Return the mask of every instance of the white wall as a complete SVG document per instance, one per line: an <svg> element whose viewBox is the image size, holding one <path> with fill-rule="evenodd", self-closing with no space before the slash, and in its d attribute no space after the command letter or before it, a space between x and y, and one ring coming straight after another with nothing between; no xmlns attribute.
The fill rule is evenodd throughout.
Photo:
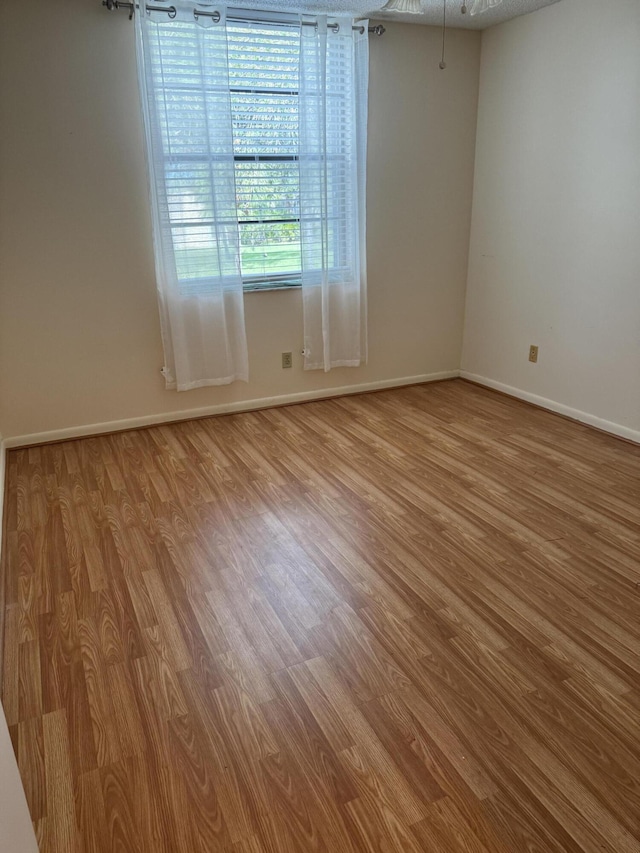
<svg viewBox="0 0 640 853"><path fill-rule="evenodd" d="M37 853L37 845L29 812L3 710L0 704L0 851L11 851L11 853ZM2 544L3 524L3 509L5 485L6 457L3 439L0 434L0 552ZM3 630L4 594L4 579L0 574L0 634ZM2 655L3 643L0 635L0 674L2 670Z"/></svg>
<svg viewBox="0 0 640 853"><path fill-rule="evenodd" d="M179 393L165 391L159 371L163 362L156 303L147 192L133 50L133 29L125 13L107 13L97 0L3 0L0 4L0 175L0 417L6 438L116 420L165 414L246 400L410 377L458 369L461 348L473 171L480 37L476 32L451 32L446 73L438 71L439 31L430 28L391 24L383 38L371 40L370 137L368 202L370 357L367 367L322 373L302 371L302 320L300 291L246 295L251 383ZM294 352L294 369L281 370L280 352Z"/></svg>
<svg viewBox="0 0 640 853"><path fill-rule="evenodd" d="M0 849L12 853L37 853L38 849L27 805L4 716L0 707Z"/></svg>
<svg viewBox="0 0 640 853"><path fill-rule="evenodd" d="M566 0L483 33L475 180L463 361L463 371L555 402L593 417L618 424L618 432L640 439L640 275L640 3L636 0ZM527 362L530 343L540 346L538 365Z"/></svg>

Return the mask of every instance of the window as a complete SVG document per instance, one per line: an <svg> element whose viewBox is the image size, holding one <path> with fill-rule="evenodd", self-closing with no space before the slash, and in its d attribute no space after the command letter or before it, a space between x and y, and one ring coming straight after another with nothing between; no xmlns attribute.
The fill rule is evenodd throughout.
<svg viewBox="0 0 640 853"><path fill-rule="evenodd" d="M239 21L228 26L229 71L234 147L236 190L241 253L241 270L245 288L300 285L301 267L298 148L299 28L268 23L259 25Z"/></svg>
<svg viewBox="0 0 640 853"><path fill-rule="evenodd" d="M147 144L157 281L168 387L182 390L248 378L243 290L302 285L305 369L359 366L366 358L366 265L365 214L368 53L367 28L349 17L299 16L238 10L185 0L172 0L172 6L146 5L136 16L138 71Z"/></svg>
<svg viewBox="0 0 640 853"><path fill-rule="evenodd" d="M235 171L235 209L239 228L241 273L245 290L300 285L301 273L300 213L300 181L298 159L298 135L299 25L279 22L229 21L227 27L228 68ZM215 156L197 138L201 107L214 114L216 93L213 86L207 103L201 100L202 81L191 79L191 65L180 62L178 52L194 48L181 43L179 26L165 31L162 49L164 62L174 54L166 41L174 40L176 59L163 77L163 97L170 106L164 130L166 134L168 206L177 277L183 286L196 290L215 264L214 214L209 182L215 178ZM210 116L201 116L204 126Z"/></svg>

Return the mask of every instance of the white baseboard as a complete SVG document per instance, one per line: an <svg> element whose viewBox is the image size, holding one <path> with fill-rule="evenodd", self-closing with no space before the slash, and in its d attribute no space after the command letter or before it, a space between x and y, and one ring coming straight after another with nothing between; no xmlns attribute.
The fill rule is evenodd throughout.
<svg viewBox="0 0 640 853"><path fill-rule="evenodd" d="M270 397L244 400L194 409L161 413L133 418L86 425L6 438L4 443L6 448L13 448L77 438L196 418L249 411L295 403L384 389L451 379L460 376L457 369L435 373L329 388L320 389Z"/></svg>
<svg viewBox="0 0 640 853"><path fill-rule="evenodd" d="M640 444L640 431L603 419L591 414L578 410L557 402L482 376L461 369L459 374L461 378L493 389L534 404L543 408L604 431Z"/></svg>

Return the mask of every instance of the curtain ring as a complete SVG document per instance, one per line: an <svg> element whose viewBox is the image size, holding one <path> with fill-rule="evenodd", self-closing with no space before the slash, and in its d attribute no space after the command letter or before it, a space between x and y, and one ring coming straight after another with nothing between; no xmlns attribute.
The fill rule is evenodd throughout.
<svg viewBox="0 0 640 853"><path fill-rule="evenodd" d="M210 12L200 11L196 8L193 9L194 20L198 21L200 17L204 17L209 18L212 22L217 23L221 20L221 16L219 11Z"/></svg>
<svg viewBox="0 0 640 853"><path fill-rule="evenodd" d="M166 10L169 18L173 20L174 19L176 18L177 12L176 8L175 6L171 6Z"/></svg>

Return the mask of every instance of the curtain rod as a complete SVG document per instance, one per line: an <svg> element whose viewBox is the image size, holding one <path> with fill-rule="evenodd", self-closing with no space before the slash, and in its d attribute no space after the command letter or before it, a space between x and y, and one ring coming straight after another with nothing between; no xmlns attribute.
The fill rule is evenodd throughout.
<svg viewBox="0 0 640 853"><path fill-rule="evenodd" d="M140 8L140 4L126 0L102 0L102 5L110 11L114 10L125 9L129 10L129 19L132 19L135 9ZM145 9L149 11L166 12L171 19L175 18L177 11L175 6L161 6L145 4ZM220 21L220 13L217 11L208 11L201 9L194 9L194 17L196 20L200 17L209 17L215 22ZM384 26L380 25L367 27L368 33L378 36L382 36L386 31ZM339 29L339 23L328 23L327 28L337 32ZM364 26L353 25L352 30L364 33ZM302 26L316 26L313 22L301 21ZM236 21L245 19L230 17L229 20Z"/></svg>

